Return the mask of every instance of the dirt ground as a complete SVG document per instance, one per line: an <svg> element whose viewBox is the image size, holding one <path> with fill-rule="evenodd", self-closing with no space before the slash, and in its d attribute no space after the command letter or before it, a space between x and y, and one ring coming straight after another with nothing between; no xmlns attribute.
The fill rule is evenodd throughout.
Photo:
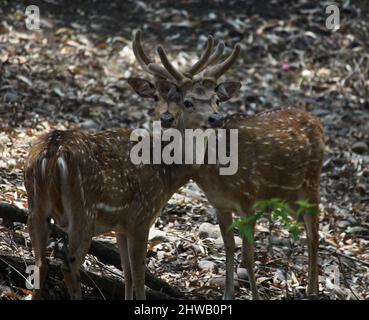
<svg viewBox="0 0 369 320"><path fill-rule="evenodd" d="M133 30L142 29L146 51L154 58L154 47L161 42L179 67L196 61L209 34L224 40L228 53L236 42L242 43L242 55L226 77L242 81L240 96L221 107L227 113L243 112L250 115L274 108L294 107L308 110L323 122L326 138L325 160L321 176L320 237L320 290L322 299L369 299L369 85L368 20L369 6L366 1L339 2L341 23L339 30L332 32L325 27L326 14L324 1L222 1L204 1L188 0L178 1L174 7L171 1L114 1L48 0L44 1L2 1L0 5L0 200L27 209L27 198L23 182L23 161L34 138L54 128L104 129L118 127L147 127L153 119L153 106L134 94L126 82L130 76L146 76L135 61L131 48ZM182 291L188 299L217 299L221 297L225 270L225 256L214 212L199 188L191 181L174 195L156 222L150 240L147 263L150 272ZM282 240L289 235L276 225L271 236L267 221L261 221L256 232L256 274L263 299L302 299L307 281L307 247L305 234L295 243L292 254L288 259ZM28 233L24 225L7 226L3 224L0 228L0 252L15 253L21 257L31 257ZM30 292L11 284L10 268L0 269L0 295L4 298L24 299ZM24 26L24 10L28 4L40 5L41 31L29 31ZM238 268L236 299L251 299L251 294L244 269ZM88 256L83 267L99 274L119 272L112 267L102 267L93 256ZM102 299L97 290L84 291L87 299ZM331 270L339 270L339 283L332 283ZM235 261L239 265L241 238L237 237L238 248ZM270 240L273 245L273 253L266 252ZM207 235L198 231L204 228L211 228Z"/></svg>

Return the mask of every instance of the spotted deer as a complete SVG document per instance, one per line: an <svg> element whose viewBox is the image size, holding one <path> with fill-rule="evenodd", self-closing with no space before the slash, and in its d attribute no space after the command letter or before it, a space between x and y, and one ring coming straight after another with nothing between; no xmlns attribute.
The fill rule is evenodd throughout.
<svg viewBox="0 0 369 320"><path fill-rule="evenodd" d="M318 208L319 202L319 185L324 149L323 129L319 120L307 112L297 109L292 109L261 113L254 116L240 114L224 117L218 111L220 103L228 100L236 94L241 84L233 81L219 82L219 78L234 64L240 51L240 45L236 44L230 56L223 62L213 65L220 57L225 46L221 41L212 55L213 38L209 37L206 49L200 60L202 63L196 71L204 71L199 77L187 71L182 72L176 69L169 60L161 45L156 48L165 71L150 62L136 38L136 45L140 48L138 52L140 64L145 64L145 70L161 79L149 85L153 92L157 92L166 102L163 106L167 108L164 112L168 114L165 119L171 119L170 125L182 129L212 128L221 127L225 129L238 129L238 157L239 161L238 170L235 175L220 175L217 165L203 165L192 172L192 179L201 187L209 201L215 207L226 251L226 280L223 298L234 299L234 254L235 246L233 230L228 229L232 222L232 213L242 216L249 216L254 213L253 206L256 201L276 197L286 200L292 208L296 208L296 201L302 199L307 200ZM319 216L305 214L302 218L306 229L309 255L307 294L312 295L318 294L318 232ZM242 253L242 260L248 272L253 299L260 299L254 273L254 245L243 238Z"/></svg>
<svg viewBox="0 0 369 320"><path fill-rule="evenodd" d="M190 166L184 166L160 164L156 165L135 165L131 162L130 155L132 144L130 137L132 130L124 129L114 129L96 133L90 133L79 130L53 131L38 138L32 147L26 160L24 176L29 202L28 227L35 257L35 262L39 275L39 287L33 291L33 299L41 299L47 272L46 248L49 235L49 224L51 219L67 233L68 241L63 267L64 280L71 299L81 299L80 276L80 267L89 248L92 237L112 230L115 231L125 277L125 299L132 299L134 292L137 299L145 299L144 280L145 261L149 228L168 200L176 191L190 179ZM144 96L155 100L157 113L164 125L172 122L174 118L163 105L166 105L162 97L156 95L156 91L149 82L131 78L130 84ZM143 68L153 74L157 82L166 79L175 80L163 66L151 63L150 69L146 69L148 59L141 52L139 31L133 44L133 50ZM205 56L187 70L189 74L195 74L210 56Z"/></svg>
<svg viewBox="0 0 369 320"><path fill-rule="evenodd" d="M132 146L130 139L131 129L118 129L94 133L89 133L77 130L53 131L40 137L31 149L25 167L25 184L28 194L30 213L28 219L28 226L35 257L35 261L40 277L39 288L33 291L33 299L40 299L47 272L46 249L49 232L49 222L52 218L68 235L67 255L62 269L66 286L72 299L82 299L79 276L79 269L89 248L92 237L112 230L115 231L125 277L125 299L133 299L133 288L137 299L145 299L144 282L145 261L149 228L168 200L189 178L185 166L151 165L134 165L130 159L130 150Z"/></svg>

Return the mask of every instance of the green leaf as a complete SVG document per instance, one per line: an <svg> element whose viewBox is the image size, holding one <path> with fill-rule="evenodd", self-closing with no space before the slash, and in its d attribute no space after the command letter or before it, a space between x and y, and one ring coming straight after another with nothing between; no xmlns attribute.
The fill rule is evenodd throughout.
<svg viewBox="0 0 369 320"><path fill-rule="evenodd" d="M232 224L228 227L228 231L229 230L233 228L237 228L238 229L241 236L245 237L248 241L253 242L254 240L254 226L259 218L262 216L260 212L250 216L244 216L240 218L234 220Z"/></svg>
<svg viewBox="0 0 369 320"><path fill-rule="evenodd" d="M256 213L250 216L245 216L235 220L228 229L237 228L241 236L245 237L248 241L253 242L254 240L254 224L261 218L263 214L268 214L272 221L280 221L283 228L285 228L291 235L294 240L298 240L302 229L302 223L293 223L292 217L294 217L298 220L301 215L306 214L317 214L318 212L317 207L306 200L301 200L295 201L299 208L294 212L289 204L284 200L277 198L272 198L270 199L257 201L253 207Z"/></svg>
<svg viewBox="0 0 369 320"><path fill-rule="evenodd" d="M301 226L298 224L291 224L289 227L289 231L292 235L292 237L294 241L298 240L301 232Z"/></svg>

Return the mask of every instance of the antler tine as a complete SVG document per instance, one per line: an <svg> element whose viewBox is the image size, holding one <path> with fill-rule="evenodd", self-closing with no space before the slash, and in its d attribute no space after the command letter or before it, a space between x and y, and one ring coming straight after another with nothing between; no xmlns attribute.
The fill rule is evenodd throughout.
<svg viewBox="0 0 369 320"><path fill-rule="evenodd" d="M157 48L157 51L159 55L161 61L166 70L174 77L177 82L181 85L188 80L190 80L175 68L169 60L162 46L159 45Z"/></svg>
<svg viewBox="0 0 369 320"><path fill-rule="evenodd" d="M141 41L141 30L137 30L135 34L134 39L132 43L132 46L134 54L137 60L145 72L173 81L174 79L167 70L166 70L161 66L152 62L145 53L142 46ZM149 67L150 64L154 66L155 72L152 71Z"/></svg>
<svg viewBox="0 0 369 320"><path fill-rule="evenodd" d="M208 60L202 67L199 71L200 72L207 68L208 66L217 62L223 53L225 46L223 41L220 41L217 46L214 52L210 57Z"/></svg>
<svg viewBox="0 0 369 320"><path fill-rule="evenodd" d="M210 78L217 79L229 69L234 63L239 54L241 49L241 44L237 43L234 48L231 54L223 63L215 65L204 73L204 77Z"/></svg>
<svg viewBox="0 0 369 320"><path fill-rule="evenodd" d="M144 51L141 44L141 30L137 30L134 36L134 39L132 43L132 46L134 54L137 60L143 69L147 72L149 72L147 66L151 61L150 60L144 52Z"/></svg>
<svg viewBox="0 0 369 320"><path fill-rule="evenodd" d="M158 77L170 80L173 82L176 82L176 80L165 68L158 64L154 63L150 63L148 66L150 73Z"/></svg>
<svg viewBox="0 0 369 320"><path fill-rule="evenodd" d="M187 70L184 74L189 76L191 78L196 74L201 71L207 62L209 58L214 44L214 40L212 36L210 34L208 37L207 44L205 50L203 54L197 62Z"/></svg>

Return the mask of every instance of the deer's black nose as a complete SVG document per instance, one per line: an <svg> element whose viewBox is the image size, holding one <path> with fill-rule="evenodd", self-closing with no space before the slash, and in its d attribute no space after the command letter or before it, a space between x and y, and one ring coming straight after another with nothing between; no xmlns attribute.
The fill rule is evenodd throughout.
<svg viewBox="0 0 369 320"><path fill-rule="evenodd" d="M224 118L222 114L218 113L213 113L213 114L209 116L208 120L209 124L213 127L219 127L223 124L223 120Z"/></svg>
<svg viewBox="0 0 369 320"><path fill-rule="evenodd" d="M160 117L161 123L162 126L166 128L170 127L174 120L174 118L171 113L167 112L163 113Z"/></svg>

